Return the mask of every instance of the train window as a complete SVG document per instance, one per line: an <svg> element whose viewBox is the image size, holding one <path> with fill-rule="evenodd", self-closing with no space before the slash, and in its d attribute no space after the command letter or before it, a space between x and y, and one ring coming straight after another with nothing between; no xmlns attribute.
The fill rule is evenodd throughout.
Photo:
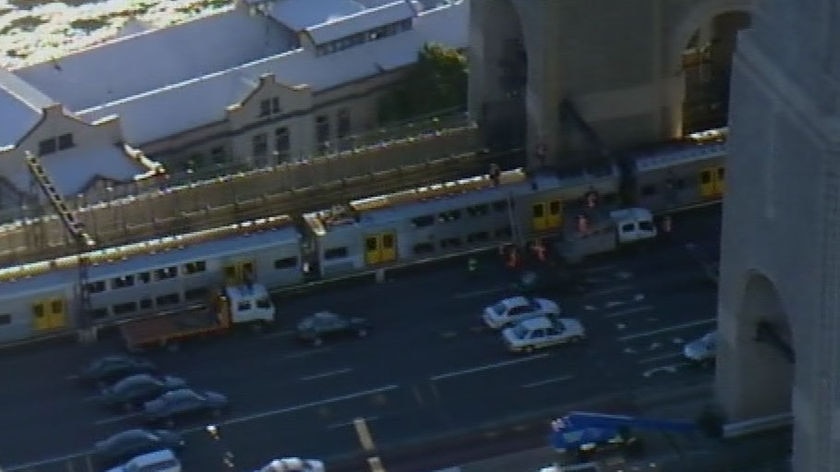
<svg viewBox="0 0 840 472"><path fill-rule="evenodd" d="M121 288L130 287L134 285L134 275L126 275L126 276L114 278L111 282L112 289L117 289Z"/></svg>
<svg viewBox="0 0 840 472"><path fill-rule="evenodd" d="M261 298L256 301L257 308L264 309L266 309L271 308L272 304L271 305L271 300L268 298Z"/></svg>
<svg viewBox="0 0 840 472"><path fill-rule="evenodd" d="M141 282L145 284L149 283L151 280L151 276L149 272L143 272L138 274L137 275L137 279Z"/></svg>
<svg viewBox="0 0 840 472"><path fill-rule="evenodd" d="M186 275L190 275L198 273L205 272L206 270L206 261L194 261L186 263L183 267L183 271Z"/></svg>
<svg viewBox="0 0 840 472"><path fill-rule="evenodd" d="M243 300L238 302L237 307L238 311L242 311L251 310L252 306L250 301L246 300Z"/></svg>
<svg viewBox="0 0 840 472"><path fill-rule="evenodd" d="M441 222L446 222L455 221L461 218L461 210L451 210L451 211L443 212L438 215L438 220Z"/></svg>
<svg viewBox="0 0 840 472"><path fill-rule="evenodd" d="M11 324L12 319L10 314L0 314L0 325L6 325Z"/></svg>
<svg viewBox="0 0 840 472"><path fill-rule="evenodd" d="M43 304L38 304L33 306L34 315L36 318L40 318L44 316L44 308Z"/></svg>
<svg viewBox="0 0 840 472"><path fill-rule="evenodd" d="M711 179L711 174L707 171L705 171L701 173L701 181L703 184L707 184L710 183Z"/></svg>
<svg viewBox="0 0 840 472"><path fill-rule="evenodd" d="M106 287L104 281L95 281L87 284L87 291L90 293L99 293L105 291Z"/></svg>
<svg viewBox="0 0 840 472"><path fill-rule="evenodd" d="M346 247L341 247L337 248L326 249L324 253L324 258L325 260L342 258L346 258L348 255L348 251Z"/></svg>
<svg viewBox="0 0 840 472"><path fill-rule="evenodd" d="M499 212L503 212L508 210L508 202L505 200L499 200L494 202L493 202L492 206L495 211Z"/></svg>
<svg viewBox="0 0 840 472"><path fill-rule="evenodd" d="M373 251L377 250L377 244L378 238L375 236L371 237L367 237L365 243L366 247L366 251Z"/></svg>
<svg viewBox="0 0 840 472"><path fill-rule="evenodd" d="M420 243L415 245L413 249L415 254L425 254L430 253L435 251L435 246L431 243Z"/></svg>
<svg viewBox="0 0 840 472"><path fill-rule="evenodd" d="M622 224L621 231L622 233L626 233L631 232L635 230L635 224L633 223L628 223L623 225Z"/></svg>
<svg viewBox="0 0 840 472"><path fill-rule="evenodd" d="M296 268L298 264L297 257L288 257L286 258L278 259L273 262L274 269L279 270L292 268Z"/></svg>
<svg viewBox="0 0 840 472"><path fill-rule="evenodd" d="M207 298L209 290L205 287L196 287L198 288L193 288L185 290L184 295L185 300L190 301L201 300Z"/></svg>
<svg viewBox="0 0 840 472"><path fill-rule="evenodd" d="M426 215L424 216L416 217L411 220L413 225L418 228L432 225L434 222L434 216L430 215Z"/></svg>
<svg viewBox="0 0 840 472"><path fill-rule="evenodd" d="M159 281L173 278L177 276L177 267L173 266L169 267L154 270L155 280Z"/></svg>
<svg viewBox="0 0 840 472"><path fill-rule="evenodd" d="M478 216L482 216L487 214L489 210L489 206L486 204L477 205L471 206L466 209L468 215L473 217Z"/></svg>
<svg viewBox="0 0 840 472"><path fill-rule="evenodd" d="M496 238L499 239L507 239L511 237L512 237L512 230L510 225L506 225L506 226L496 229L494 233Z"/></svg>
<svg viewBox="0 0 840 472"><path fill-rule="evenodd" d="M100 320L109 316L109 312L107 308L98 308L90 311L89 314L90 317L95 320Z"/></svg>
<svg viewBox="0 0 840 472"><path fill-rule="evenodd" d="M641 195L644 196L651 196L656 194L657 192L656 186L652 184L648 184L650 185L646 185L641 188Z"/></svg>
<svg viewBox="0 0 840 472"><path fill-rule="evenodd" d="M462 245L462 241L458 238L445 238L440 241L440 246L442 249L457 248Z"/></svg>
<svg viewBox="0 0 840 472"><path fill-rule="evenodd" d="M481 231L483 232L479 232L468 234L467 239L468 243L472 243L486 241L489 239L489 233L485 231Z"/></svg>
<svg viewBox="0 0 840 472"><path fill-rule="evenodd" d="M157 306L160 307L177 304L180 302L180 295L177 293L168 294L156 297L155 301Z"/></svg>
<svg viewBox="0 0 840 472"><path fill-rule="evenodd" d="M532 208L532 214L534 218L540 218L544 216L544 205L542 204L534 204Z"/></svg>
<svg viewBox="0 0 840 472"><path fill-rule="evenodd" d="M128 302L126 303L117 304L112 306L112 312L115 316L119 316L128 314L133 313L137 311L137 302Z"/></svg>
<svg viewBox="0 0 840 472"><path fill-rule="evenodd" d="M147 310L152 308L152 300L149 298L145 298L140 300L139 305L140 310Z"/></svg>

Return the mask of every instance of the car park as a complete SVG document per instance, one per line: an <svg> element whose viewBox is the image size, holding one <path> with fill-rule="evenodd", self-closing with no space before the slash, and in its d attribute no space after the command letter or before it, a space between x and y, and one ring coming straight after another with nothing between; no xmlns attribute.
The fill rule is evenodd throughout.
<svg viewBox="0 0 840 472"><path fill-rule="evenodd" d="M343 337L357 337L361 338L367 336L370 330L370 324L366 319L358 317L351 317L342 315L328 311L321 311L305 318L298 323L296 331L297 338L302 341L319 347L326 339L335 339Z"/></svg>
<svg viewBox="0 0 840 472"><path fill-rule="evenodd" d="M172 431L164 430L131 429L113 435L95 444L92 453L93 459L97 465L109 467L128 461L137 456L161 450L168 449L173 451L182 449L187 444L180 434Z"/></svg>
<svg viewBox="0 0 840 472"><path fill-rule="evenodd" d="M303 459L294 457L296 458L288 458L276 459L254 472L325 472L325 467L323 462L319 460L309 459Z"/></svg>
<svg viewBox="0 0 840 472"><path fill-rule="evenodd" d="M165 375L157 375L144 373L130 376L123 379L111 386L103 388L101 392L100 401L103 405L111 407L121 406L127 409L131 409L157 397L166 392L186 387L187 383L183 378Z"/></svg>
<svg viewBox="0 0 840 472"><path fill-rule="evenodd" d="M122 355L108 355L95 360L86 366L78 376L84 382L105 385L115 382L127 376L142 373L152 373L157 371L156 366L148 360L140 358Z"/></svg>
<svg viewBox="0 0 840 472"><path fill-rule="evenodd" d="M584 340L586 336L586 332L579 320L571 318L552 319L544 316L540 316L523 320L513 326L502 331L502 337L508 350L514 352L531 352L535 350L561 344L574 343Z"/></svg>
<svg viewBox="0 0 840 472"><path fill-rule="evenodd" d="M182 472L181 464L172 450L164 449L145 454L135 457L124 464L108 470L107 472Z"/></svg>
<svg viewBox="0 0 840 472"><path fill-rule="evenodd" d="M717 333L713 331L706 334L700 338L685 344L683 347L683 354L685 358L693 363L705 365L714 363L716 355L716 347Z"/></svg>
<svg viewBox="0 0 840 472"><path fill-rule="evenodd" d="M483 320L487 326L493 329L498 329L518 322L522 320L538 316L557 316L561 313L561 309L556 302L542 298L535 298L523 296L517 296L504 299L493 305L486 307L483 314Z"/></svg>
<svg viewBox="0 0 840 472"><path fill-rule="evenodd" d="M143 410L144 420L148 423L156 424L161 423L172 427L177 420L184 420L191 417L209 414L219 416L228 408L229 404L227 397L217 392L188 389L180 389L165 393L156 399L145 403Z"/></svg>

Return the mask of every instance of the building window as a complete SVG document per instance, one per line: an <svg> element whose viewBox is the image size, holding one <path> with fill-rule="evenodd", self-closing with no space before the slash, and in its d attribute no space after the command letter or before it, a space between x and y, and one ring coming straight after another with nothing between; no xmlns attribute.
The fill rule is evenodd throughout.
<svg viewBox="0 0 840 472"><path fill-rule="evenodd" d="M282 127L275 130L275 149L277 156L278 163L288 161L290 157L290 138L289 129L286 127Z"/></svg>
<svg viewBox="0 0 840 472"><path fill-rule="evenodd" d="M259 117L267 117L274 114L279 114L281 111L279 97L271 97L273 98L261 100L260 104L260 108Z"/></svg>
<svg viewBox="0 0 840 472"><path fill-rule="evenodd" d="M265 133L261 133L256 135L252 139L252 152L254 156L263 156L267 154L268 148L267 137Z"/></svg>
<svg viewBox="0 0 840 472"><path fill-rule="evenodd" d="M275 270L280 270L284 269L297 268L297 257L286 257L288 258L279 259L275 260L273 264Z"/></svg>
<svg viewBox="0 0 840 472"><path fill-rule="evenodd" d="M71 148L75 146L73 135L69 133L58 136L58 150L62 150Z"/></svg>
<svg viewBox="0 0 840 472"><path fill-rule="evenodd" d="M351 126L350 108L343 108L338 111L338 130L337 128L338 138L341 139L346 137L350 134Z"/></svg>
<svg viewBox="0 0 840 472"><path fill-rule="evenodd" d="M345 247L326 249L324 253L324 259L326 260L333 259L346 258L348 254L347 248Z"/></svg>
<svg viewBox="0 0 840 472"><path fill-rule="evenodd" d="M177 276L177 267L172 266L166 268L156 269L154 272L155 276L155 280L159 281L173 278Z"/></svg>
<svg viewBox="0 0 840 472"><path fill-rule="evenodd" d="M178 293L172 293L165 295L159 296L155 299L157 307L163 307L178 304L180 301L180 297Z"/></svg>
<svg viewBox="0 0 840 472"><path fill-rule="evenodd" d="M6 325L11 324L11 322L12 318L10 314L0 314L0 325Z"/></svg>
<svg viewBox="0 0 840 472"><path fill-rule="evenodd" d="M322 146L327 145L330 138L330 126L329 117L325 115L321 115L316 117L316 141L318 145Z"/></svg>
<svg viewBox="0 0 840 472"><path fill-rule="evenodd" d="M227 154L223 146L218 146L220 147L215 147L211 149L211 157L214 164L224 164L227 160Z"/></svg>
<svg viewBox="0 0 840 472"><path fill-rule="evenodd" d="M190 275L207 271L206 270L206 261L195 261L184 264L183 269L184 274Z"/></svg>
<svg viewBox="0 0 840 472"><path fill-rule="evenodd" d="M281 111L279 99L279 97L273 97L271 100L271 110L272 114L279 114Z"/></svg>
<svg viewBox="0 0 840 472"><path fill-rule="evenodd" d="M55 138L49 138L39 142L39 155L45 155L53 153L57 150Z"/></svg>
<svg viewBox="0 0 840 472"><path fill-rule="evenodd" d="M271 111L271 109L270 100L266 99L260 102L260 111L259 116L262 117L266 117L270 115Z"/></svg>

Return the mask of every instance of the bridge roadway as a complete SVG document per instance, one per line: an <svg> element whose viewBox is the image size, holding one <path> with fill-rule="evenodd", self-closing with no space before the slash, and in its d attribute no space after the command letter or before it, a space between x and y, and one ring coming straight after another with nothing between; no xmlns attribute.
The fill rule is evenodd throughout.
<svg viewBox="0 0 840 472"><path fill-rule="evenodd" d="M280 300L278 330L260 335L244 333L184 346L181 351L149 354L166 372L185 377L193 386L225 392L234 404L231 413L218 420L225 442L237 455L237 470L252 469L276 456L297 455L337 459L360 451L351 420L365 416L378 446L385 448L420 444L436 435L471 430L481 425L544 410L546 419L567 404L644 387L663 392L676 385L710 381L711 372L686 365L680 357L681 344L714 328L716 299L715 289L685 243L713 244L719 236L719 209L706 208L676 218L674 243L636 249L589 262L585 274L594 285L586 296L558 298L567 313L581 317L591 336L586 344L551 349L528 357L506 354L498 336L482 326L478 317L482 307L510 294L511 275L494 256L481 260L481 274L470 279L461 260L399 275L383 284L338 288L291 300ZM95 440L138 424L136 416L105 411L94 403L94 392L77 385L72 374L92 357L120 350L118 339L106 339L92 346L56 346L0 352L0 445L0 466L6 471L86 471L85 453ZM370 337L313 348L296 344L290 332L297 318L324 308L368 317L376 327ZM182 425L189 443L183 457L188 470L212 470L220 466L220 451L197 422ZM446 454L437 449L433 455L446 465ZM415 470L409 457L400 470ZM430 452L420 452L425 459L428 464Z"/></svg>

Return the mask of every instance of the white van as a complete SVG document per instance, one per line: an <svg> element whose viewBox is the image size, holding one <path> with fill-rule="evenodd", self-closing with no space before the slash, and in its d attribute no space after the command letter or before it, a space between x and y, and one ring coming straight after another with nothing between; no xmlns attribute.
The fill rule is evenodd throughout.
<svg viewBox="0 0 840 472"><path fill-rule="evenodd" d="M182 472L181 464L172 450L165 449L137 456L120 466L111 469L106 472Z"/></svg>

